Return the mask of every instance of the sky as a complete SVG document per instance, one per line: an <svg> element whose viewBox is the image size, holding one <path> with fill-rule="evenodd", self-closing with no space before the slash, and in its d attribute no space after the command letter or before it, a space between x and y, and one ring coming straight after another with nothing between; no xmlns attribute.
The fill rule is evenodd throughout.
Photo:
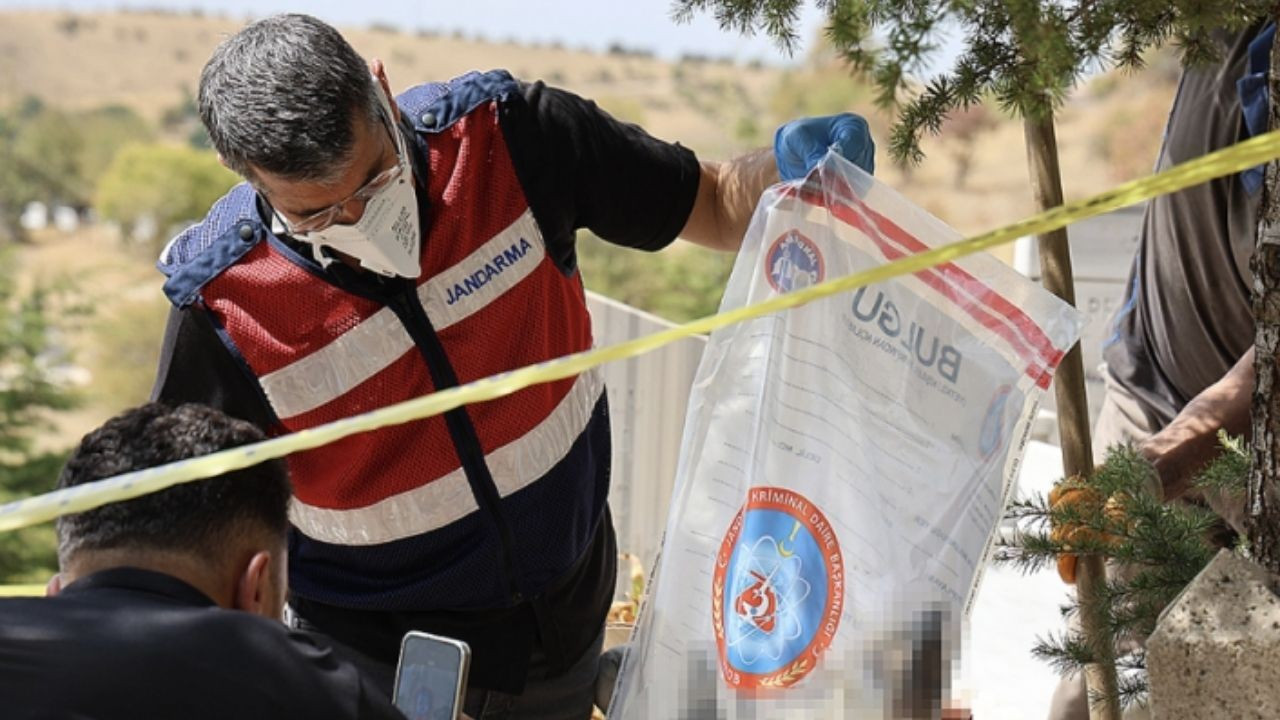
<svg viewBox="0 0 1280 720"><path fill-rule="evenodd" d="M411 0L321 0L303 3L265 0L0 0L0 9L112 10L124 7L181 10L200 8L207 13L222 12L238 17L258 17L280 11L298 11L312 14L336 25L366 25L385 22L406 30L429 29L448 31L461 30L471 37L481 34L489 40L515 39L525 43L559 41L569 47L602 50L616 42L633 49L648 49L668 60L689 52L718 57L731 57L742 62L760 60L773 65L798 62L821 28L823 15L812 0L806 1L797 28L801 40L794 58L789 58L766 37L747 37L720 29L712 16L702 13L687 24L676 24L670 17L671 0Z"/></svg>

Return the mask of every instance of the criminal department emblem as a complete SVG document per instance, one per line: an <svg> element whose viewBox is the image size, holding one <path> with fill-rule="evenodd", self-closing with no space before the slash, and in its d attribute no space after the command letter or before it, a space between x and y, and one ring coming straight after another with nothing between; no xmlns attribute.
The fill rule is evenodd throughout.
<svg viewBox="0 0 1280 720"><path fill-rule="evenodd" d="M825 275L824 261L820 251L814 242L796 230L792 229L783 234L772 243L766 256L765 271L769 283L778 293L785 293L822 282Z"/></svg>
<svg viewBox="0 0 1280 720"><path fill-rule="evenodd" d="M731 688L789 688L812 671L834 639L845 604L843 567L836 533L821 511L806 498L785 488L755 487L729 527L716 558L712 590L712 617L722 674Z"/></svg>

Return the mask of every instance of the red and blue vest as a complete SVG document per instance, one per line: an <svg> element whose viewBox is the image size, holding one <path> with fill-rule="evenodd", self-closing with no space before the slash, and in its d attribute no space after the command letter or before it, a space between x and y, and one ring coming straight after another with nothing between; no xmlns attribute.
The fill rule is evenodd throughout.
<svg viewBox="0 0 1280 720"><path fill-rule="evenodd" d="M248 184L238 186L216 204L204 221L177 238L162 259L167 294L178 308L193 306L208 313L226 347L260 389L282 432L296 432L446 388L589 348L593 339L580 276L552 259L512 161L502 123L506 103L520 101L515 81L499 71L413 88L396 99L418 138L419 191L423 233L420 277L378 293L340 283L310 258L273 235ZM600 374L594 371L414 422L364 433L287 458L294 488L291 586L302 597L345 607L386 610L480 609L513 605L543 591L584 553L605 510L610 457L607 406Z"/></svg>

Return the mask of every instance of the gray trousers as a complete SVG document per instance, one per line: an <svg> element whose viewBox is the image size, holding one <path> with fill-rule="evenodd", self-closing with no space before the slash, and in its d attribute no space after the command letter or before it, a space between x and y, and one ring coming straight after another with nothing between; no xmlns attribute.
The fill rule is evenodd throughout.
<svg viewBox="0 0 1280 720"><path fill-rule="evenodd" d="M475 720L586 720L591 717L604 633L603 624L600 633L584 654L578 658L568 671L549 677L547 661L540 649L535 649L531 661L526 687L520 696L479 689L467 690L464 706L465 713Z"/></svg>
<svg viewBox="0 0 1280 720"><path fill-rule="evenodd" d="M587 720L591 717L604 632L603 623L600 632L593 643L566 671L552 675L546 656L536 647L531 658L525 690L518 695L470 687L465 694L463 712L473 720ZM302 618L294 616L289 625L316 636L331 646L339 657L355 665L373 686L390 697L396 670L395 666L374 659L330 637Z"/></svg>

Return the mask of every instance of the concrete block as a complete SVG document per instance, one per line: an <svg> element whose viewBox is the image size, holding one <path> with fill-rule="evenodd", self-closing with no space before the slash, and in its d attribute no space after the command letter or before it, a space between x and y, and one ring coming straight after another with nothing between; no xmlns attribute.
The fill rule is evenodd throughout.
<svg viewBox="0 0 1280 720"><path fill-rule="evenodd" d="M1152 715L1155 720L1179 718L1217 719L1280 718L1280 681L1276 680L1280 661L1280 596L1276 596L1277 579L1257 564L1225 550L1219 553L1165 612L1147 643Z"/></svg>

